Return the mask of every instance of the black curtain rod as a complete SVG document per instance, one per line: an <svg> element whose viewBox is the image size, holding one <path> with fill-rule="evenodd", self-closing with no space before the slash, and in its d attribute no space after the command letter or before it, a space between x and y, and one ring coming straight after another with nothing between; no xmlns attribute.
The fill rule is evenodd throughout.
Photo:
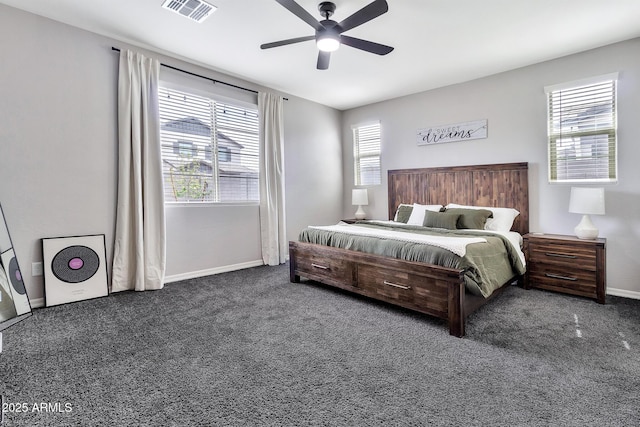
<svg viewBox="0 0 640 427"><path fill-rule="evenodd" d="M221 81L205 76L188 71L175 67L165 64L161 63L161 66L175 70L181 72L197 77L212 81L215 84L221 84L232 87L238 89L253 93L258 94L258 91L257 91L239 86ZM112 47L112 50L115 51L120 52L120 48ZM288 100L287 98L283 98L284 100Z"/></svg>

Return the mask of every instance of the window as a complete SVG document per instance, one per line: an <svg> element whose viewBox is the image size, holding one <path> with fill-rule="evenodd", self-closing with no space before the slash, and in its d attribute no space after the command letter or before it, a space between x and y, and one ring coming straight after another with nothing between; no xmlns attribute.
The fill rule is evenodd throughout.
<svg viewBox="0 0 640 427"><path fill-rule="evenodd" d="M253 202L259 200L258 172L259 135L259 126L257 109L165 88L159 88L160 126L165 198L165 202Z"/></svg>
<svg viewBox="0 0 640 427"><path fill-rule="evenodd" d="M174 148L174 152L177 156L186 158L190 158L194 156L194 152L197 153L197 149L195 148L193 143L188 141L177 141L173 143Z"/></svg>
<svg viewBox="0 0 640 427"><path fill-rule="evenodd" d="M616 94L617 73L581 81L544 88L548 98L548 126L549 182L613 182L617 181Z"/></svg>
<svg viewBox="0 0 640 427"><path fill-rule="evenodd" d="M218 158L219 162L230 162L231 160L231 150L227 147L219 147L218 151L219 155L220 156Z"/></svg>
<svg viewBox="0 0 640 427"><path fill-rule="evenodd" d="M381 181L380 150L381 150L380 123L378 123L354 127L353 126L354 149L354 155L355 165L354 169L355 179L355 185L379 185Z"/></svg>

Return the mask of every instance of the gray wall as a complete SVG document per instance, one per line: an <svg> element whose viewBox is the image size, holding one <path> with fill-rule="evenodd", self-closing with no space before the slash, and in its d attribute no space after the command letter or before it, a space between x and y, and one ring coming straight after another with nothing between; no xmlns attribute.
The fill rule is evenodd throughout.
<svg viewBox="0 0 640 427"><path fill-rule="evenodd" d="M346 111L343 115L344 215L352 216L355 210L349 199L354 184L351 125L376 120L381 120L383 184L370 188L370 204L367 210L371 217L387 219L387 201L386 172L391 169L527 161L530 168L530 230L549 233L572 234L581 216L567 212L571 184L548 184L545 86L619 71L618 100L618 139L619 183L605 185L607 215L591 217L603 236L607 238L607 275L609 291L620 295L640 297L640 264L637 259L640 249L640 169L637 164L640 157L640 129L637 125L640 108L640 38L594 50L460 84L421 93ZM416 131L425 127L470 121L488 118L488 138L484 139L427 146L416 146Z"/></svg>
<svg viewBox="0 0 640 427"><path fill-rule="evenodd" d="M107 243L107 258L110 265L113 247L117 176L117 82L118 54L111 51L111 46L126 47L123 43L8 7L0 5L0 50L2 57L0 68L0 201L4 209L30 298L37 300L43 297L43 277L31 277L31 263L42 260L40 238L105 233ZM303 224L333 222L340 217L342 209L341 115L339 111L289 95L285 105L285 166L287 199L288 237L294 239ZM171 280L211 273L261 263L258 207L253 204L196 207L172 206L167 208L167 274ZM158 54L153 54L163 62L194 72L256 90L264 88ZM242 96L236 91L228 96Z"/></svg>

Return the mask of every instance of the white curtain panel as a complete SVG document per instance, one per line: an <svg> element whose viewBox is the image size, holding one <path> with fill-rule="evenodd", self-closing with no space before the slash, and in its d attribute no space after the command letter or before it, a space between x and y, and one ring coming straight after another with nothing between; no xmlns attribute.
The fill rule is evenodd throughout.
<svg viewBox="0 0 640 427"><path fill-rule="evenodd" d="M139 291L161 289L164 281L166 254L165 222L160 144L160 124L158 102L159 61L128 50L122 50L120 55L118 95L119 159L118 194L112 280L112 291L134 290Z"/></svg>
<svg viewBox="0 0 640 427"><path fill-rule="evenodd" d="M278 265L284 263L286 259L288 244L286 238L284 181L283 124L283 98L274 94L260 92L258 98L260 118L260 214L262 252L263 262L268 265Z"/></svg>

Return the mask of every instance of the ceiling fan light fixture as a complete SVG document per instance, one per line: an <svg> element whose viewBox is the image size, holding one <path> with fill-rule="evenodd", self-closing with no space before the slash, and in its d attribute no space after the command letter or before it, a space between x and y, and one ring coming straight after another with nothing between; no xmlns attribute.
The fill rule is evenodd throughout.
<svg viewBox="0 0 640 427"><path fill-rule="evenodd" d="M337 50L340 46L340 40L338 39L338 35L330 34L319 35L316 41L317 46L319 50L326 52L332 52Z"/></svg>
<svg viewBox="0 0 640 427"><path fill-rule="evenodd" d="M388 11L388 4L386 0L375 0L339 22L330 19L336 10L335 2L327 1L322 2L317 6L321 16L325 19L319 21L315 18L303 7L294 0L277 0L275 1L315 29L315 35L292 38L260 45L261 50L315 40L319 52L316 67L319 71L328 69L331 53L339 49L341 44L363 51L379 55L385 55L394 50L393 47L341 34L376 18Z"/></svg>

